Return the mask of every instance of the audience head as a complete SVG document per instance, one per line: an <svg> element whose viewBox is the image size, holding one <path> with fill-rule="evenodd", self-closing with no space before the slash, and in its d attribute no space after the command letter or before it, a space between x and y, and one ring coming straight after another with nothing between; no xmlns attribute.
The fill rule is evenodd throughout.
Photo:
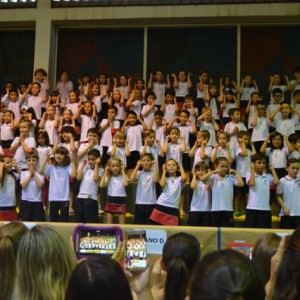
<svg viewBox="0 0 300 300"><path fill-rule="evenodd" d="M280 299L284 300L287 299L291 300L295 300L300 298L300 267L299 269L300 261L300 226L298 226L290 237L287 239L284 253L281 261L278 267L275 280L273 287L271 291L271 298L269 299L276 300Z"/></svg>
<svg viewBox="0 0 300 300"><path fill-rule="evenodd" d="M84 300L86 299L93 300L103 299L108 300L129 300L133 299L130 287L128 281L122 268L117 262L109 257L102 256L104 257L91 258L84 260L76 267L71 277L65 300Z"/></svg>
<svg viewBox="0 0 300 300"><path fill-rule="evenodd" d="M76 260L74 252L70 244L60 233L49 227L38 225L27 232L22 239L19 246L17 258L17 272L18 290L20 299L27 300L36 300L40 299L47 300L63 300L72 272L76 265Z"/></svg>
<svg viewBox="0 0 300 300"><path fill-rule="evenodd" d="M167 274L165 289L165 300L171 300L182 299L186 296L191 274L196 264L200 258L200 245L197 239L193 236L184 232L180 232L169 237L166 242L163 249L162 263L162 267L166 270Z"/></svg>
<svg viewBox="0 0 300 300"><path fill-rule="evenodd" d="M254 263L243 254L233 250L219 250L206 255L198 264L196 267L192 277L190 291L190 300L263 300L265 299L264 283Z"/></svg>
<svg viewBox="0 0 300 300"><path fill-rule="evenodd" d="M259 238L254 245L252 259L260 270L265 284L266 284L270 277L271 257L276 253L278 246L280 242L280 238L277 234L273 233L266 233Z"/></svg>
<svg viewBox="0 0 300 300"><path fill-rule="evenodd" d="M0 283L0 299L11 299L15 285L16 271L16 264L17 250L21 239L26 232L27 228L22 222L14 221L4 225L0 229Z"/></svg>

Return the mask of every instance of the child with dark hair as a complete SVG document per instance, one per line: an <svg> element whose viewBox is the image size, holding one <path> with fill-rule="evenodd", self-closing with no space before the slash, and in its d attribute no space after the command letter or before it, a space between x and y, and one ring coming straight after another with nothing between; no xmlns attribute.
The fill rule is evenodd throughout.
<svg viewBox="0 0 300 300"><path fill-rule="evenodd" d="M267 168L266 163L266 157L261 154L257 154L252 156L251 161L251 171L246 176L246 181L249 187L249 194L248 203L246 209L246 215L245 226L251 228L271 228L272 219L271 215L270 200L270 186L278 184L279 180L273 165L269 165L270 170L272 174L266 173Z"/></svg>
<svg viewBox="0 0 300 300"><path fill-rule="evenodd" d="M164 98L162 99L162 103L160 109L164 114L164 117L167 124L177 116L179 112L179 109L175 95L175 91L173 89L169 89L167 90L166 90Z"/></svg>

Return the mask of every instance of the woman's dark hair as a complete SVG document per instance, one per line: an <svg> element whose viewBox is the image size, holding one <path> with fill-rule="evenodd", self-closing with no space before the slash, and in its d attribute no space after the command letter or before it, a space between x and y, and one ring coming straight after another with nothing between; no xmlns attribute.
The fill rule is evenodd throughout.
<svg viewBox="0 0 300 300"><path fill-rule="evenodd" d="M190 300L265 300L265 295L264 284L260 274L253 262L243 254L237 251L231 250L219 250L206 255L199 263L196 267L191 281L190 296Z"/></svg>
<svg viewBox="0 0 300 300"><path fill-rule="evenodd" d="M200 258L200 245L197 239L192 235L182 232L178 232L180 233L175 234L168 238L164 246L163 251L162 261L163 265L167 272L167 277L165 287L165 300L180 300L184 299L187 294L187 292L192 272L196 264Z"/></svg>
<svg viewBox="0 0 300 300"><path fill-rule="evenodd" d="M127 279L121 266L115 261L109 257L102 256L104 257L90 258L85 260L78 264L72 274L66 296L65 300L86 300L84 299L95 300L101 299L110 300L132 300L132 293Z"/></svg>
<svg viewBox="0 0 300 300"><path fill-rule="evenodd" d="M276 253L278 247L281 239L277 234L273 233L267 233L263 235L255 242L255 244L253 250L252 261L254 261L259 269L260 269L265 285L266 284L270 278L270 274L271 260L272 256Z"/></svg>
<svg viewBox="0 0 300 300"><path fill-rule="evenodd" d="M289 238L286 243L285 252L283 256L277 271L275 282L271 293L272 297L271 300L277 300L281 299L284 300L288 299L291 300L296 299L300 299L300 267L299 269L300 261L300 226L298 226L293 233Z"/></svg>

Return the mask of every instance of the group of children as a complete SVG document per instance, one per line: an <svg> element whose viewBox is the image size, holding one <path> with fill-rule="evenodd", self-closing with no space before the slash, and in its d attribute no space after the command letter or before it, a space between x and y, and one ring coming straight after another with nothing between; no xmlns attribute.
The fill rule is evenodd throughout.
<svg viewBox="0 0 300 300"><path fill-rule="evenodd" d="M98 223L99 188L107 188L105 210L108 223L113 223L116 214L120 224L125 222L127 194L127 186L134 181L137 185L136 191L134 224L147 224L179 225L186 203L189 207L188 226L234 226L233 215L238 215L241 208L241 197L246 198L246 227L271 228L271 211L270 202L276 198L281 207L281 228L293 228L300 223L300 206L298 196L300 189L299 164L300 148L300 67L295 69L295 80L282 85L279 74L274 74L270 79L271 100L268 106L262 100L256 84L249 75L245 76L240 89L228 75L221 79L218 88L205 70L200 73L196 100L189 94L192 87L191 76L183 71L168 76L165 83L162 70L150 75L148 87L141 78L131 88L131 78L125 75L113 79L113 88L105 74L101 74L94 82L87 73L80 79L78 91L74 89L66 71L62 73L55 90L46 98L49 85L46 72L42 69L35 70L35 82L27 86L23 84L17 91L8 83L6 93L1 100L2 105L0 132L1 141L0 154L0 220L17 219L16 208L18 195L20 195L20 218L25 221L44 221L47 201L50 205L50 221L68 222L69 210L74 208L74 222ZM292 101L286 101L285 93L288 89L292 92ZM181 193L188 183L192 193Z"/></svg>

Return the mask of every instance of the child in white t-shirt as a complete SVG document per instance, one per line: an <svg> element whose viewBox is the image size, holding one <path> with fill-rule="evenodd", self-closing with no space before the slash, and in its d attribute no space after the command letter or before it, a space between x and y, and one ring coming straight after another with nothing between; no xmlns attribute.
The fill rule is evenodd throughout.
<svg viewBox="0 0 300 300"><path fill-rule="evenodd" d="M133 182L137 181L136 199L135 204L135 209L134 224L150 224L150 217L155 206L157 200L156 189L156 184L159 180L158 166L154 159L153 155L150 153L145 153L141 155L141 158L138 162L130 177L130 181ZM139 171L140 167L142 167L142 171Z"/></svg>
<svg viewBox="0 0 300 300"><path fill-rule="evenodd" d="M271 228L272 219L271 215L270 200L270 185L277 185L279 181L275 170L272 164L269 166L272 174L266 173L267 166L266 165L266 158L261 154L257 154L253 156L252 155L251 172L246 175L246 181L249 187L249 195L248 202L246 210L246 215L245 226L251 228Z"/></svg>
<svg viewBox="0 0 300 300"><path fill-rule="evenodd" d="M145 104L142 108L141 114L143 117L144 121L147 126L148 129L154 116L154 114L157 110L157 108L155 105L155 101L156 97L154 93L150 91L151 92L147 92L145 96L147 104Z"/></svg>
<svg viewBox="0 0 300 300"><path fill-rule="evenodd" d="M221 226L228 227L234 227L233 212L233 186L242 187L244 184L243 180L238 172L232 169L229 169L229 164L228 160L224 157L218 157L215 162L215 170L211 171L200 177L200 181L204 181L208 180L207 184L211 186L212 190L212 226L221 227Z"/></svg>
<svg viewBox="0 0 300 300"><path fill-rule="evenodd" d="M189 217L187 221L187 225L192 226L211 226L211 194L210 187L204 182L200 180L201 176L207 173L209 169L207 164L203 161L199 161L195 166L193 173L193 175L190 186L193 190L193 194L191 202L190 209Z"/></svg>
<svg viewBox="0 0 300 300"><path fill-rule="evenodd" d="M175 95L175 92L172 90L167 90L165 94L165 96L162 100L162 103L160 109L164 114L164 118L165 118L167 124L171 122L179 113L179 109Z"/></svg>

